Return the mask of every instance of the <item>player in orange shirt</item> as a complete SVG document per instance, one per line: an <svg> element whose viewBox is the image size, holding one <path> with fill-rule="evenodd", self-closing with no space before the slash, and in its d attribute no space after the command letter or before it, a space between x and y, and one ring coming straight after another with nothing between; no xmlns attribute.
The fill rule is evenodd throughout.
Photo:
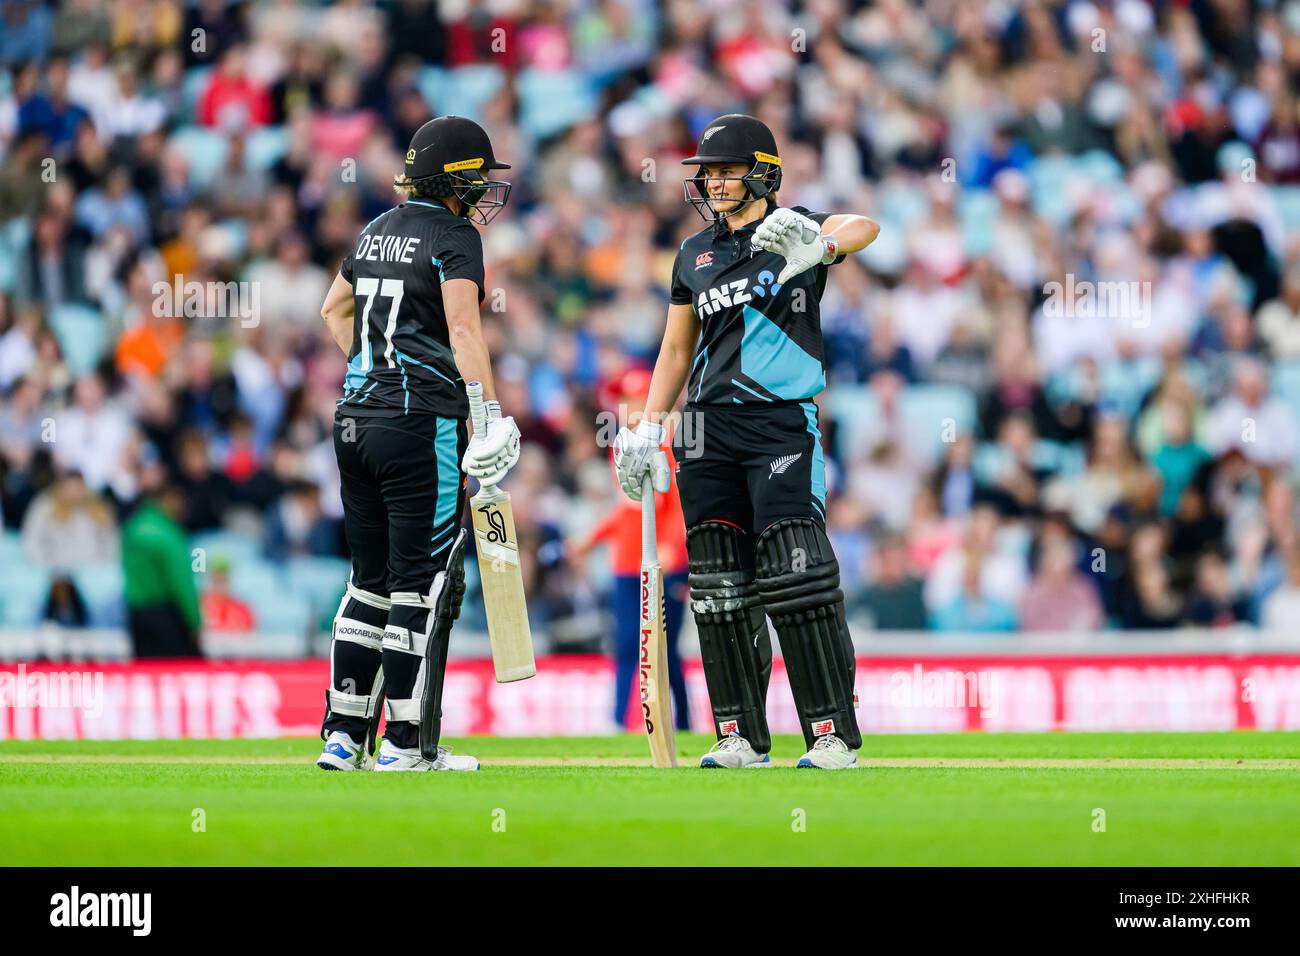
<svg viewBox="0 0 1300 956"><path fill-rule="evenodd" d="M615 578L614 597L616 687L614 713L615 724L626 727L633 685L636 679L639 648L639 613L641 549L641 513L640 504L621 497L617 505L573 550L574 561L581 561L597 544L608 543ZM685 529L678 489L674 480L668 491L657 496L658 551L664 574L665 614L670 682L677 730L689 730L688 695L677 645L688 589ZM639 368L626 373L619 383L620 399L630 413L642 411L649 389L650 373ZM670 469L675 464L669 451Z"/></svg>

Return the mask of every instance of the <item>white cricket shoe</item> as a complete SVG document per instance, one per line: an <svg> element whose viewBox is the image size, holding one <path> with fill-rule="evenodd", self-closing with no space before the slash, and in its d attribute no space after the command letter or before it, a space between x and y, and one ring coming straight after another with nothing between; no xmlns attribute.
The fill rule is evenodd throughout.
<svg viewBox="0 0 1300 956"><path fill-rule="evenodd" d="M477 771L481 768L479 760L473 756L453 755L449 749L439 745L437 759L433 761L425 759L418 748L398 748L386 738L381 742L377 759L373 770L378 771Z"/></svg>
<svg viewBox="0 0 1300 956"><path fill-rule="evenodd" d="M728 769L751 768L762 768L771 766L769 754L758 754L746 739L736 734L730 734L720 739L709 752L700 759L700 768L724 768Z"/></svg>
<svg viewBox="0 0 1300 956"><path fill-rule="evenodd" d="M796 765L797 768L814 768L830 770L852 769L856 767L856 754L838 736L828 734L816 738L811 749L800 758Z"/></svg>
<svg viewBox="0 0 1300 956"><path fill-rule="evenodd" d="M330 734L321 753L316 762L317 766L324 770L337 771L353 771L369 769L369 759L362 745L353 740L347 733L336 731Z"/></svg>

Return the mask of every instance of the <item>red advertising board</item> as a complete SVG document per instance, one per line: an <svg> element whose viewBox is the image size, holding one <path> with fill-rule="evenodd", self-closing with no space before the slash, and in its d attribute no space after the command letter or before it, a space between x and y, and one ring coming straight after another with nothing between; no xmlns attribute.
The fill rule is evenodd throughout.
<svg viewBox="0 0 1300 956"><path fill-rule="evenodd" d="M917 660L861 658L857 675L859 723L865 733L984 731L1042 731L1300 729L1300 658L1276 655L1230 656L1200 655L1136 657L959 657ZM316 734L322 714L329 665L321 660L291 662L149 662L105 665L0 664L0 739L122 739L266 737ZM539 659L537 676L524 682L497 684L489 661L455 661L450 664L443 698L445 735L598 735L612 729L612 667L601 657L563 656ZM796 733L799 725L780 660L776 661L768 698L773 733ZM693 728L708 732L711 724L702 669L694 660L686 664Z"/></svg>

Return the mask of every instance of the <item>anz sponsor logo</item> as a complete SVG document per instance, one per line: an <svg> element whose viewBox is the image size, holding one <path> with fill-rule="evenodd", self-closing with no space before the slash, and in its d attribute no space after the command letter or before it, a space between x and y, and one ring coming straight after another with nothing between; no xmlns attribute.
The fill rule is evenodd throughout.
<svg viewBox="0 0 1300 956"><path fill-rule="evenodd" d="M752 298L746 291L749 282L748 278L741 278L708 289L699 293L696 305L696 313L701 316L712 315L716 310L750 302Z"/></svg>
<svg viewBox="0 0 1300 956"><path fill-rule="evenodd" d="M724 283L700 292L697 297L695 309L698 316L712 315L719 310L752 302L754 296L765 298L770 294L775 297L782 285L775 283L775 276L772 272L765 270L758 274L756 284L750 290L748 277Z"/></svg>

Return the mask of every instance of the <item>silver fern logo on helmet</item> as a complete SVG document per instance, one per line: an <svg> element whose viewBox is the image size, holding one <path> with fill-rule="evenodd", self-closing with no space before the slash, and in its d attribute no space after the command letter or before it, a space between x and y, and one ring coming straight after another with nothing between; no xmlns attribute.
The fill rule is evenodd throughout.
<svg viewBox="0 0 1300 956"><path fill-rule="evenodd" d="M711 136L725 128L725 126L714 126L705 130L701 137L701 143L708 140Z"/></svg>
<svg viewBox="0 0 1300 956"><path fill-rule="evenodd" d="M774 476L784 474L789 468L793 464L802 457L802 453L796 453L796 454L779 457L773 460L769 463L770 471L769 480Z"/></svg>

